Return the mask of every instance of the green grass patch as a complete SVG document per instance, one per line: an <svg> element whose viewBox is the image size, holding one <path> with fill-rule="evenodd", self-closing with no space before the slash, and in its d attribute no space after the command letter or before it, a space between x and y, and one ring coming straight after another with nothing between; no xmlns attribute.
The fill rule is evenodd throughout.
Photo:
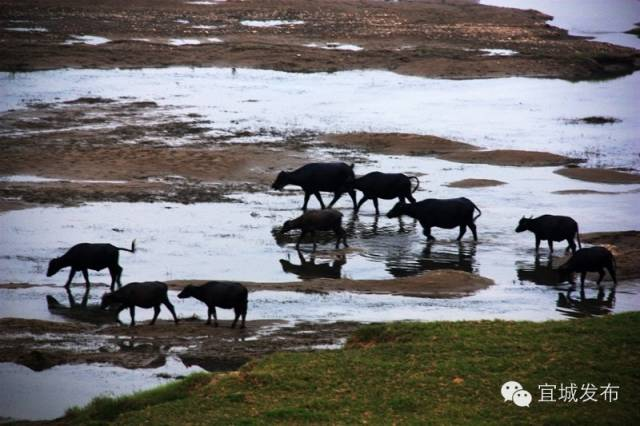
<svg viewBox="0 0 640 426"><path fill-rule="evenodd" d="M640 333L640 312L604 317L540 323L496 321L413 323L405 322L365 326L354 334L344 350L307 353L277 353L248 365L238 373L193 376L184 381L128 397L96 400L84 409L73 409L64 420L73 423L110 422L121 424L311 424L315 423L434 424L640 424ZM619 385L618 401L606 402L598 395L599 402L538 402L540 395L538 384ZM519 381L534 397L530 407L519 407L503 400L500 394L501 384L509 380Z"/></svg>
<svg viewBox="0 0 640 426"><path fill-rule="evenodd" d="M74 407L67 411L65 418L74 423L89 424L96 424L107 423L114 420L122 413L141 410L151 406L187 398L192 390L208 383L212 379L208 373L195 373L180 380L172 382L147 390L130 395L113 398L109 397L100 397L96 398L84 408Z"/></svg>

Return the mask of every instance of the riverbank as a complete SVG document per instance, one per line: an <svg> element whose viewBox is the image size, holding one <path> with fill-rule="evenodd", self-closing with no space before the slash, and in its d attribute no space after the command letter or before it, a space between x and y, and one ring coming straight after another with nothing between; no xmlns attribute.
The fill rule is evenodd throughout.
<svg viewBox="0 0 640 426"><path fill-rule="evenodd" d="M278 353L246 365L236 372L210 375L199 375L156 389L131 396L97 399L85 408L71 410L54 424L82 424L89 421L119 424L134 424L144 421L153 422L234 423L263 424L276 422L325 423L378 423L382 422L411 423L521 424L542 423L637 423L640 419L635 408L640 401L637 391L640 381L634 371L639 359L640 340L635 332L640 324L640 313L629 313L603 318L541 323L491 321L473 322L397 323L368 326L358 329L349 339L344 350L310 353ZM568 386L573 382L578 386L577 398L582 398L581 387L591 384L597 388L594 402L541 402L539 385L556 385L556 400L560 385ZM501 385L508 380L518 381L532 396L533 400L528 408L505 402L500 393ZM601 392L608 384L616 388L616 401L607 402Z"/></svg>

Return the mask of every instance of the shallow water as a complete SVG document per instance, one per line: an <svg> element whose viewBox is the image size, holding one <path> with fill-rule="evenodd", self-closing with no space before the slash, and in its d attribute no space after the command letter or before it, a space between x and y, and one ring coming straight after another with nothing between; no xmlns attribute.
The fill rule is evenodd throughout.
<svg viewBox="0 0 640 426"><path fill-rule="evenodd" d="M36 420L50 419L62 416L68 407L85 405L97 396L112 396L130 393L150 388L169 381L178 376L182 376L203 370L197 366L187 367L177 358L167 358L166 364L160 368L142 369L127 369L106 364L61 365L41 372L35 372L24 366L12 363L0 363L0 374L3 390L0 394L0 414L5 418Z"/></svg>
<svg viewBox="0 0 640 426"><path fill-rule="evenodd" d="M408 218L403 219L402 231L398 220L374 216L372 203L365 204L359 216L353 216L346 196L338 204L344 214L351 249L336 251L330 238L313 255L307 243L300 254L294 249L295 235L280 237L276 231L284 221L297 215L303 198L298 191L270 192L266 194L236 194L243 203L212 203L189 205L166 203L143 204L113 203L95 203L73 208L37 208L0 214L0 232L5 238L0 248L0 282L65 283L66 270L51 278L45 277L47 261L80 241L108 241L127 248L136 237L139 250L134 254L122 252L123 281L187 279L220 279L266 282L287 282L320 277L361 279L402 277L436 269L458 269L492 278L497 284L472 296L453 301L358 295L291 295L297 301L284 303L293 308L285 313L270 310L282 303L275 294L266 291L252 297L252 317L317 320L326 319L392 320L403 319L524 318L538 320L559 317L556 294L569 288L546 265L549 258L547 248L543 247L536 262L532 234L515 234L514 229L520 216L550 213L574 216L580 224L580 232L635 230L640 224L635 213L640 196L637 192L622 192L634 189L639 185L617 185L618 194L557 195L551 191L566 189L608 190L612 185L584 183L553 174L553 168L526 169L480 165L461 165L431 158L369 155L370 163L356 165L357 175L376 169L420 175L421 187L415 195L417 199L468 196L477 203L483 213L478 220L479 243L472 242L470 232L459 245L455 240L458 231L434 229L435 243L427 245L420 226ZM638 280L620 284L615 311L640 309ZM507 181L503 186L473 189L448 188L442 185L467 177L474 177ZM4 298L0 316L13 316L22 301ZM348 151L318 150L314 155L326 160L332 155L349 155ZM91 272L91 280L110 283L108 274ZM555 263L561 262L565 244L556 244ZM380 207L384 214L394 202L381 200ZM42 294L38 315L48 315ZM332 298L336 298L335 309L325 309ZM265 300L263 307L255 308L256 300ZM3 290L14 295L19 290ZM74 281L83 282L79 274Z"/></svg>
<svg viewBox="0 0 640 426"><path fill-rule="evenodd" d="M440 80L404 76L384 71L358 71L299 74L260 70L239 69L234 74L230 68L174 68L126 70L63 70L12 74L0 73L0 86L5 93L0 99L0 111L22 107L31 102L66 101L89 95L116 99L123 95L122 87L127 87L127 95L140 100L154 101L164 107L175 107L177 114L197 113L213 123L216 130L233 131L248 131L261 134L292 135L305 132L399 132L436 135L491 148L508 148L546 151L588 158L590 165L600 164L640 168L640 112L636 95L640 82L640 73L610 81L572 83L560 80L521 78L466 80ZM587 116L612 116L622 121L607 125L575 124L568 120Z"/></svg>
<svg viewBox="0 0 640 426"><path fill-rule="evenodd" d="M605 42L640 49L640 38L632 34L623 34L633 28L640 20L640 2L635 0L499 0L481 0L480 3L490 5L523 9L534 9L554 17L549 24L568 30L571 35L591 37L596 41Z"/></svg>

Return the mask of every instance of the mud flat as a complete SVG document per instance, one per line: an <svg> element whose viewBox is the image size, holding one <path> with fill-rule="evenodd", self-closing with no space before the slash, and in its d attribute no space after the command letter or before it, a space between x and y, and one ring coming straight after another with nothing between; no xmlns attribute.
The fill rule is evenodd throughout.
<svg viewBox="0 0 640 426"><path fill-rule="evenodd" d="M581 160L547 152L516 150L483 150L481 151L462 151L441 155L440 158L451 161L466 163L475 163L505 166L532 167L538 167L557 166L575 163Z"/></svg>
<svg viewBox="0 0 640 426"><path fill-rule="evenodd" d="M219 320L219 327L207 326L201 319L186 319L176 325L171 321L159 320L153 327L144 321L135 327L112 325L98 327L83 323L61 323L46 321L15 319L0 319L2 330L0 334L0 362L11 362L26 366L35 371L42 371L57 365L70 364L106 363L131 369L138 368L156 368L165 364L165 359L170 356L179 357L187 366L196 365L210 371L217 371L235 369L250 360L272 352L286 350L311 350L341 346L346 338L359 324L342 322L326 324L310 323L288 324L284 321L262 320L248 321L245 329L231 329L227 320Z"/></svg>
<svg viewBox="0 0 640 426"><path fill-rule="evenodd" d="M640 277L640 262L637 261L640 259L640 231L635 231L615 232L600 232L581 234L581 241L591 244L604 246L610 249L616 258L617 270L619 280L632 279Z"/></svg>
<svg viewBox="0 0 640 426"><path fill-rule="evenodd" d="M43 32L2 30L3 42L0 52L0 68L9 71L41 70L68 67L102 68L161 67L172 65L207 66L235 66L303 72L361 69L385 69L411 75L456 78L471 78L517 76L542 76L578 80L626 74L640 67L639 55L636 50L569 36L566 31L546 24L549 16L533 10L522 10L485 6L472 1L362 2L349 0L319 4L297 0L277 1L273 0L225 1L207 5L174 0L163 0L133 7L130 2L116 1L95 5L88 12L82 0L63 0L50 5L38 2L13 0L5 3L0 19L3 28L16 27L11 21L20 20ZM356 46L361 50L317 49L316 45L331 46ZM487 53L496 50L515 52L507 56ZM266 25L246 26L246 21L264 22ZM267 25L274 20L282 22L278 25Z"/></svg>
<svg viewBox="0 0 640 426"><path fill-rule="evenodd" d="M357 148L376 153L399 155L429 155L445 160L463 163L473 163L504 166L539 167L565 165L583 161L583 160L547 152L520 150L484 150L477 146L430 135L421 135L401 133L353 133L349 134L335 134L322 137L328 144L349 148Z"/></svg>
<svg viewBox="0 0 640 426"><path fill-rule="evenodd" d="M468 188L489 187L505 185L506 183L501 181L489 179L479 179L471 178L469 179L465 179L449 183L445 186L457 188Z"/></svg>
<svg viewBox="0 0 640 426"><path fill-rule="evenodd" d="M476 150L481 148L476 146L439 137L427 135L421 135L405 133L348 133L344 134L334 134L322 136L322 139L330 145L346 148L361 149L371 152L395 155L441 155L461 151Z"/></svg>
<svg viewBox="0 0 640 426"><path fill-rule="evenodd" d="M254 291L262 290L281 291L294 291L314 293L343 292L352 292L374 294L387 294L414 297L442 298L461 297L474 293L480 290L485 289L494 284L493 280L463 271L449 270L433 270L418 275L387 280L318 279L307 280L303 283L298 282L280 283L262 283L242 282L246 287ZM201 284L205 281L191 281L175 280L168 283L171 289L180 289L190 284Z"/></svg>
<svg viewBox="0 0 640 426"><path fill-rule="evenodd" d="M640 183L640 175L616 170L597 168L582 168L572 167L570 168L563 168L554 172L558 174L573 179L591 182L614 184L635 184Z"/></svg>

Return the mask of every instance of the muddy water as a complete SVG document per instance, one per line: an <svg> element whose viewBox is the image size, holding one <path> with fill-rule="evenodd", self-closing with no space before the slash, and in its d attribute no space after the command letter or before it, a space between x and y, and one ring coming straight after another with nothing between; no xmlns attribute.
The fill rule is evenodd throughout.
<svg viewBox="0 0 640 426"><path fill-rule="evenodd" d="M568 30L571 35L589 37L597 41L640 49L640 38L632 34L625 34L625 32L633 28L640 20L640 3L636 0L564 0L560 1L554 0L481 0L480 3L490 5L523 9L534 9L554 17L548 24Z"/></svg>
<svg viewBox="0 0 640 426"><path fill-rule="evenodd" d="M158 368L129 370L125 368L99 364L91 365L62 365L40 372L35 372L26 367L11 363L0 363L0 374L3 390L0 394L0 412L3 418L16 418L34 420L43 420L62 416L68 407L85 405L94 398L102 395L109 396L125 394L150 388L184 375L203 370L198 367L185 367L183 363L175 358L167 358L166 364Z"/></svg>
<svg viewBox="0 0 640 426"><path fill-rule="evenodd" d="M0 99L0 111L23 106L32 101L63 101L85 96L119 97L128 96L177 108L179 114L196 113L211 121L212 132L219 134L245 130L262 134L290 135L305 132L400 132L437 135L492 148L514 148L540 150L589 158L590 163L638 168L640 160L637 136L640 132L640 121L636 93L640 83L640 73L611 81L572 83L560 80L523 78L490 79L457 81L409 77L381 71L352 71L329 74L325 73L296 74L261 70L239 69L235 74L228 68L173 68L126 70L64 70L12 74L0 73L0 85L5 93ZM570 120L587 116L612 116L622 121L606 125L572 124Z"/></svg>

